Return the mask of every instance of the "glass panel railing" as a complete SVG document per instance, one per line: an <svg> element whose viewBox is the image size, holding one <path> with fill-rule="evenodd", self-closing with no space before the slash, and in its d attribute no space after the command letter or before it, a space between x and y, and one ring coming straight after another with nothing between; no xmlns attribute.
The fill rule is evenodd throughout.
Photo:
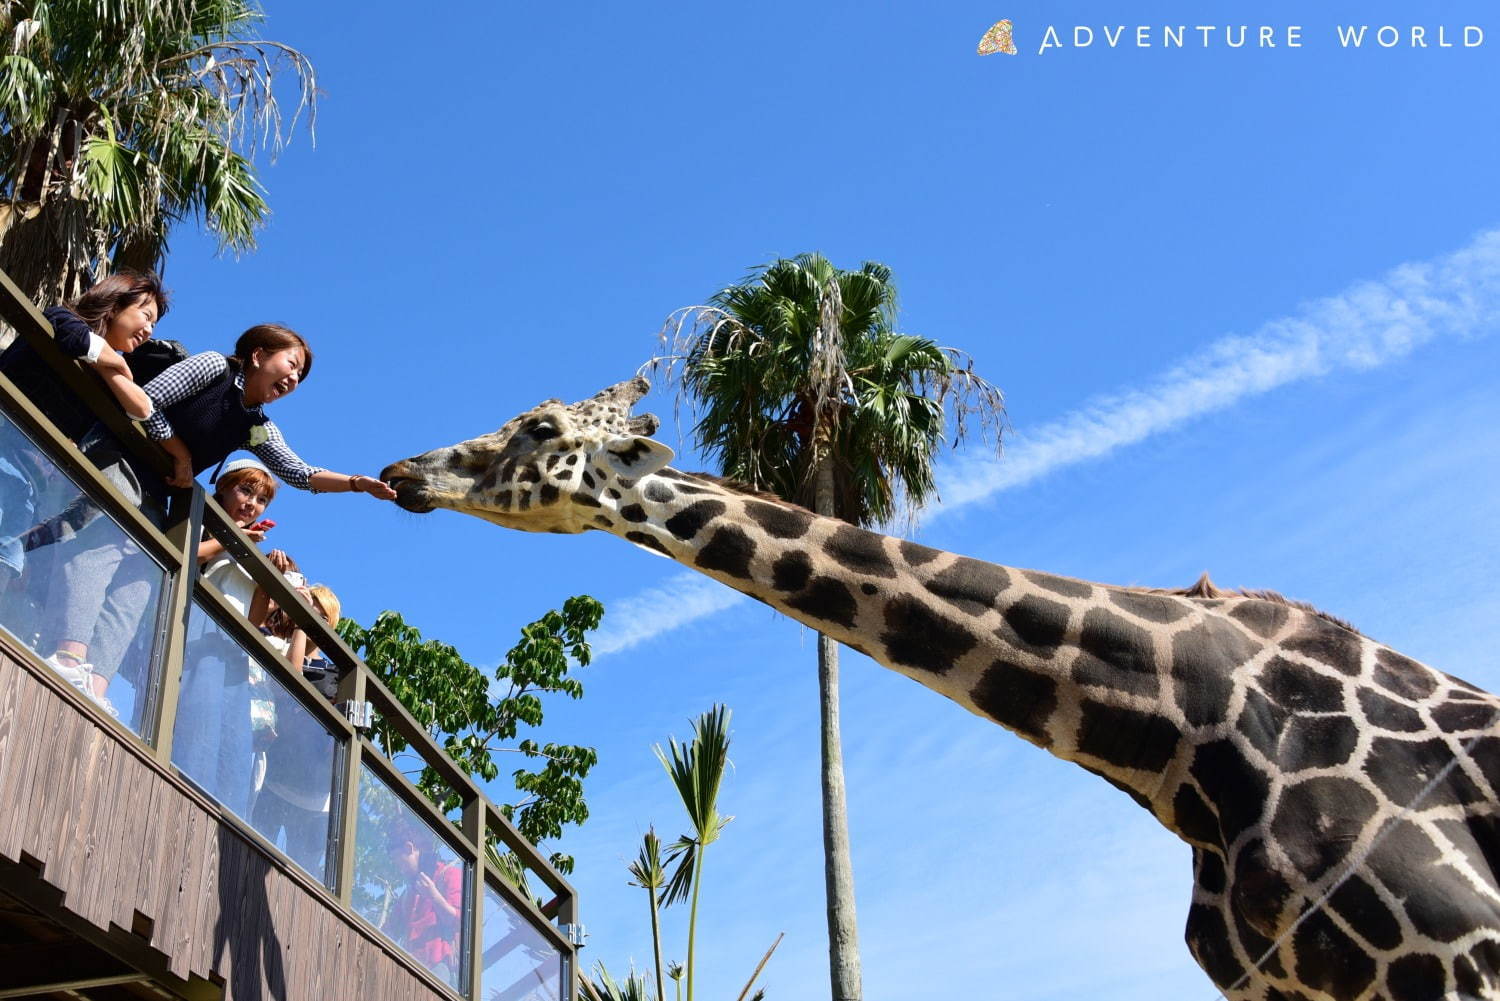
<svg viewBox="0 0 1500 1001"><path fill-rule="evenodd" d="M337 738L282 682L224 628L213 615L195 601L190 612L172 747L172 762L192 781L327 886L332 883L329 849L332 793L341 752Z"/></svg>
<svg viewBox="0 0 1500 1001"><path fill-rule="evenodd" d="M493 888L486 885L484 892L484 909L482 919L482 942L478 966L481 972L479 997L484 1001L562 1001L563 958L559 950Z"/></svg>
<svg viewBox="0 0 1500 1001"><path fill-rule="evenodd" d="M462 993L465 986L465 953L462 930L469 899L471 868L433 827L401 799L374 771L365 765L360 778L354 865L353 909L445 983Z"/></svg>
<svg viewBox="0 0 1500 1001"><path fill-rule="evenodd" d="M136 733L144 736L148 705L156 680L158 626L168 582L167 570L148 554L9 418L0 413L0 626L44 659L69 682Z"/></svg>

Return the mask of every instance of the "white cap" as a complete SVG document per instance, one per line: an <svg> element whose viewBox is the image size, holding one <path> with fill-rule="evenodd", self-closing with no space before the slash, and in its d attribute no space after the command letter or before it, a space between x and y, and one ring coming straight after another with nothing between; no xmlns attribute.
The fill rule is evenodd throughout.
<svg viewBox="0 0 1500 1001"><path fill-rule="evenodd" d="M240 458L225 463L217 474L221 476L244 469L255 469L269 474L269 470L258 460L251 458Z"/></svg>

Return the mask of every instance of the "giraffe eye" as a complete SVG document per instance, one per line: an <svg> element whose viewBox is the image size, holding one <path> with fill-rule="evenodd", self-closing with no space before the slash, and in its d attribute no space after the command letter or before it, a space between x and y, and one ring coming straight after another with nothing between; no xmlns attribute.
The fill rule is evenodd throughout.
<svg viewBox="0 0 1500 1001"><path fill-rule="evenodd" d="M531 436L538 441L545 441L558 437L559 433L556 428L549 424L543 423L535 426L530 430Z"/></svg>

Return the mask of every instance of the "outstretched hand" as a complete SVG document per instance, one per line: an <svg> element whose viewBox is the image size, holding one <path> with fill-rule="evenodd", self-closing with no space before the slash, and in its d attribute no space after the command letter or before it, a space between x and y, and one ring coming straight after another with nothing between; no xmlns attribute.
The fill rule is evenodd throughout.
<svg viewBox="0 0 1500 1001"><path fill-rule="evenodd" d="M351 487L355 490L366 493L377 499L384 500L394 500L397 496L396 491L386 483L373 477L361 475L351 477Z"/></svg>

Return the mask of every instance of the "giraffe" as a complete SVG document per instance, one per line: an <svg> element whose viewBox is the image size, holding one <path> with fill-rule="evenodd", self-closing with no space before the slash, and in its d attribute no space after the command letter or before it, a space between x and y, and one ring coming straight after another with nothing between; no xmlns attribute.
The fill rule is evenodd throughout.
<svg viewBox="0 0 1500 1001"><path fill-rule="evenodd" d="M650 386L639 376L571 406L548 399L490 434L395 463L381 472L407 510L453 509L514 529L560 533L603 530L710 576L861 652L1123 790L1191 848L1194 878L1185 939L1196 961L1230 1001L1387 1001L1500 998L1500 699L1388 649L1323 613L1267 592L1223 592L1206 581L1178 592L1114 586L993 564L858 528L709 476L673 470L671 449L651 439L658 419L630 411Z"/></svg>

